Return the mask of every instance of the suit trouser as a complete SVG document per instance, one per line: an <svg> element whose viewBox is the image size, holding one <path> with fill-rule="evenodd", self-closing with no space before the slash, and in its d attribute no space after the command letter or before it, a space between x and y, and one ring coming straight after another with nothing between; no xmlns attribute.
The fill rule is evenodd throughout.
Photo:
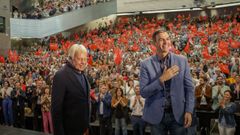
<svg viewBox="0 0 240 135"><path fill-rule="evenodd" d="M24 105L20 106L15 106L13 111L14 117L14 126L21 128L25 128L25 122L24 109Z"/></svg>
<svg viewBox="0 0 240 135"><path fill-rule="evenodd" d="M158 124L151 125L151 135L168 135L166 134L170 133L170 135L186 135L187 133L187 129L185 129L183 125L181 125L175 120L174 115L172 111L167 112L165 111L162 119L160 123Z"/></svg>
<svg viewBox="0 0 240 135"><path fill-rule="evenodd" d="M13 115L12 100L9 98L11 97L5 97L7 98L3 99L3 104L2 102L3 110L5 124L10 126L13 125Z"/></svg>
<svg viewBox="0 0 240 135"><path fill-rule="evenodd" d="M3 108L2 99L0 99L0 123L1 125L4 124L4 119L3 112Z"/></svg>
<svg viewBox="0 0 240 135"><path fill-rule="evenodd" d="M111 117L107 117L105 118L101 115L99 116L100 128L100 135L112 135L112 124Z"/></svg>
<svg viewBox="0 0 240 135"><path fill-rule="evenodd" d="M236 130L236 128L235 127L231 128L229 128L222 126L219 124L218 126L219 130L219 134L222 135L234 135Z"/></svg>
<svg viewBox="0 0 240 135"><path fill-rule="evenodd" d="M35 108L34 109L33 125L34 130L41 131L42 131L42 116L41 105L37 104Z"/></svg>
<svg viewBox="0 0 240 135"><path fill-rule="evenodd" d="M207 117L199 117L199 126L201 129L202 130L203 130L207 133L211 132L210 131L210 127L211 119L210 119Z"/></svg>

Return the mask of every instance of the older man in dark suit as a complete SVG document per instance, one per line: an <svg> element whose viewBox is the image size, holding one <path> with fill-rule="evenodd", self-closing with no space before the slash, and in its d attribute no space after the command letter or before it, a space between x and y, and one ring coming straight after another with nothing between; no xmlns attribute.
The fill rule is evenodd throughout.
<svg viewBox="0 0 240 135"><path fill-rule="evenodd" d="M87 52L86 48L82 45L75 44L69 49L68 54L69 59L65 66L58 71L55 75L53 80L52 93L52 115L54 131L54 135L82 135L88 130L89 124L89 108L90 102L89 91L90 87L87 78L83 72L87 65Z"/></svg>

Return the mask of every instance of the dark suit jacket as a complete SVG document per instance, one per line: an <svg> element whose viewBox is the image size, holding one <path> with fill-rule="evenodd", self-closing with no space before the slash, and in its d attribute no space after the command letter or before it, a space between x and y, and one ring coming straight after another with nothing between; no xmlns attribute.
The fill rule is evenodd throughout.
<svg viewBox="0 0 240 135"><path fill-rule="evenodd" d="M65 66L56 73L53 80L52 93L52 115L54 131L54 135L82 135L84 132L89 126L89 107L90 103L89 90L90 87L86 76L84 75L88 85L87 86L87 91L83 89L83 87L77 78L75 74L74 68L71 64L67 63Z"/></svg>
<svg viewBox="0 0 240 135"><path fill-rule="evenodd" d="M17 90L15 89L14 88L11 94L13 103L13 108L16 108L17 106L17 102L19 102L19 104L20 108L24 108L24 105L26 97L26 93L21 90L20 91L20 95L17 97L15 97L17 93Z"/></svg>

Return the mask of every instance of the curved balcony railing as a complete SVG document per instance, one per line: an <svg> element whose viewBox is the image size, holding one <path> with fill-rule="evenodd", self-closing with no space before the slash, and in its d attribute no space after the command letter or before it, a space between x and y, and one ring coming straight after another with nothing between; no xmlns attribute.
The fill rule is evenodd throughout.
<svg viewBox="0 0 240 135"><path fill-rule="evenodd" d="M96 4L98 5L91 6L77 10L70 12L65 13L60 15L44 19L39 20L37 19L23 19L11 18L10 21L11 37L32 38L41 38L54 34L73 28L81 25L96 19L101 18L107 16L111 14L116 14L117 10L116 0L111 0L110 2L102 3Z"/></svg>

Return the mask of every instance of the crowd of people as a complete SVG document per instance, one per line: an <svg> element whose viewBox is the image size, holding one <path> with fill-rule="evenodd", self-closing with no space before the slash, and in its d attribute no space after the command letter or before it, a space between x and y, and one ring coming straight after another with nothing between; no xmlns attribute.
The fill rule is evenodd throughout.
<svg viewBox="0 0 240 135"><path fill-rule="evenodd" d="M58 15L63 13L72 11L77 10L81 8L83 8L87 6L95 5L98 3L107 2L111 0L35 0L32 5L32 9L29 10L31 11L23 12L19 11L16 7L12 13L12 17L14 18L29 19L39 19L46 18L51 16Z"/></svg>
<svg viewBox="0 0 240 135"><path fill-rule="evenodd" d="M139 17L119 17L117 23L110 22L111 25L86 32L76 33L66 39L61 34L51 37L49 41L50 46L39 46L30 51L17 55L16 59L9 57L1 61L0 66L1 71L0 76L1 92L0 123L6 125L25 128L24 120L26 116L33 116L33 129L48 133L52 132L51 124L50 105L50 100L52 81L53 77L57 70L65 64L67 50L73 43L81 43L88 49L89 55L87 73L91 88L91 96L92 104L97 105L92 110L91 120L95 122L97 113L100 121L101 134L112 134L112 118L115 122L115 134L118 135L121 128L123 134L127 135L127 123L131 121L135 134L144 134L145 122L141 120L142 113L145 100L140 96L139 89L139 72L140 62L146 58L155 54L156 49L152 44L152 35L155 30L161 28L165 28L169 30L169 34L173 42L171 51L177 54L183 55L187 57L190 64L190 69L195 87L196 105L196 110L218 111L220 108L219 129L223 132L221 127L227 127L234 128L236 123L230 123L226 118L227 107L234 108L228 113L232 114L236 112L236 107L232 104L226 104L222 102L223 98L234 99L240 102L240 52L240 28L239 13L229 15L210 17L203 16L191 18L191 15L179 15L173 20ZM204 130L209 125L204 125L205 121L200 118L199 123ZM102 104L104 107L104 111L99 109ZM39 125L39 119L43 123Z"/></svg>

